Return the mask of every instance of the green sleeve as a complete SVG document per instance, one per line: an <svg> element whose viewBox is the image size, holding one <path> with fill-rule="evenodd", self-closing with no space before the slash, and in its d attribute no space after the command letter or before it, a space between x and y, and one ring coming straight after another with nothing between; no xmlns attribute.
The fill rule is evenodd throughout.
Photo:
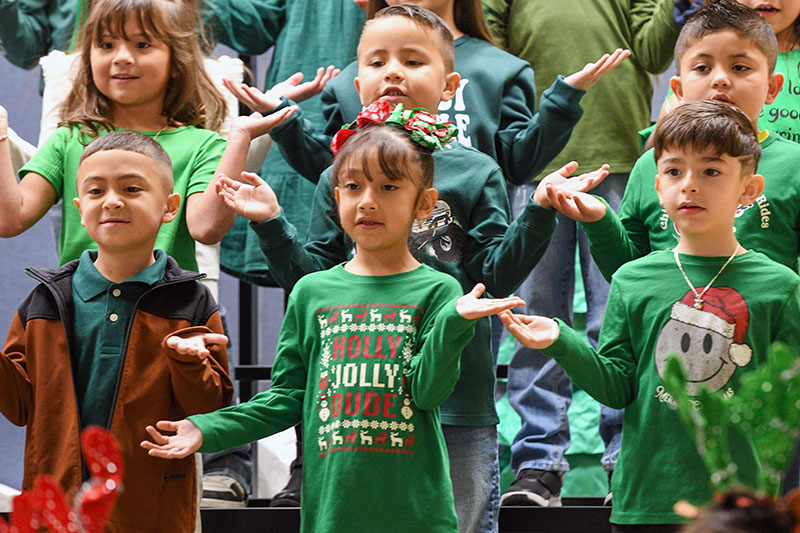
<svg viewBox="0 0 800 533"><path fill-rule="evenodd" d="M332 163L333 156L330 150L330 144L334 134L318 133L311 121L304 118L302 110L298 108L288 120L271 131L270 136L277 145L284 159L296 172L315 184L319 181L321 173ZM323 96L323 107L325 101Z"/></svg>
<svg viewBox="0 0 800 533"><path fill-rule="evenodd" d="M326 172L317 185L311 209L311 215L305 246L298 236L295 227L281 214L277 217L251 226L257 234L260 247L266 257L270 272L278 285L290 292L299 279L311 272L327 269L346 260L350 246L345 243L345 234L331 214L336 212L336 207L328 177L330 173Z"/></svg>
<svg viewBox="0 0 800 533"><path fill-rule="evenodd" d="M673 58L673 48L680 29L673 19L673 11L675 0L632 0L630 6L630 15L632 38L632 51L633 57L646 71L654 74L662 72L668 67Z"/></svg>
<svg viewBox="0 0 800 533"><path fill-rule="evenodd" d="M482 0L483 11L486 23L493 41L497 46L504 50L508 50L508 27L507 20L509 5L509 0Z"/></svg>
<svg viewBox="0 0 800 533"><path fill-rule="evenodd" d="M531 198L524 209L511 224L507 225L509 208L505 184L501 169L495 168L481 190L479 199L475 204L469 223L468 236L463 263L467 272L472 279L482 281L490 294L496 297L507 296L517 289L530 273L545 251L556 225L555 211L538 206Z"/></svg>
<svg viewBox="0 0 800 533"><path fill-rule="evenodd" d="M536 105L536 100L533 69L525 67L519 74L507 83L503 89L500 116L501 120L495 140L499 163L507 180L518 185L530 182L559 154L566 145L575 126L583 112L578 102L586 92L575 88L563 81L563 77L559 75L553 85L543 93L538 112L534 116L533 111Z"/></svg>
<svg viewBox="0 0 800 533"><path fill-rule="evenodd" d="M777 329L772 336L772 341L779 341L794 347L800 346L800 328L797 326L800 321L800 279L793 286L781 312L777 315L781 318L777 323Z"/></svg>
<svg viewBox="0 0 800 533"><path fill-rule="evenodd" d="M4 55L13 64L26 69L31 69L38 65L39 58L45 55L54 47L52 42L54 31L51 27L47 9L52 0L0 0L0 44ZM70 0L77 5L78 0Z"/></svg>
<svg viewBox="0 0 800 533"><path fill-rule="evenodd" d="M601 198L606 205L606 213L600 221L592 223L583 223L582 226L589 240L592 257L605 278L609 280L619 267L628 262L651 253L649 232L643 221L643 216L639 210L642 182L640 165L638 161L630 175L618 214Z"/></svg>
<svg viewBox="0 0 800 533"><path fill-rule="evenodd" d="M456 310L456 300L462 293L457 281L453 278L452 283L442 295L442 303L433 312L431 318L426 317L426 322L422 327L421 340L411 361L407 376L412 399L417 407L428 410L438 407L451 395L460 376L460 363L461 353L474 334L475 322L461 317Z"/></svg>
<svg viewBox="0 0 800 533"><path fill-rule="evenodd" d="M272 385L268 390L258 394L248 401L237 405L224 408L211 413L187 417L203 432L203 445L200 451L210 453L227 449L263 438L291 427L301 421L303 402L306 387L307 367L309 348L304 341L304 333L308 328L299 315L297 300L293 294L289 300L280 333L272 375Z"/></svg>
<svg viewBox="0 0 800 533"><path fill-rule="evenodd" d="M576 332L559 319L555 319L560 327L559 337L552 345L541 352L554 359L562 366L574 383L601 403L613 408L623 408L636 398L636 366L624 302L616 284L612 281L598 348L594 349L589 345L584 336Z"/></svg>
<svg viewBox="0 0 800 533"><path fill-rule="evenodd" d="M64 192L64 182L66 173L65 162L71 128L61 127L54 132L36 152L32 158L18 171L18 176L21 180L30 172L34 172L44 177L53 187L59 200Z"/></svg>
<svg viewBox="0 0 800 533"><path fill-rule="evenodd" d="M285 19L285 0L206 0L204 8L204 21L212 37L217 41L231 47L239 53L247 55L257 55L261 54L274 45L284 25Z"/></svg>
<svg viewBox="0 0 800 533"><path fill-rule="evenodd" d="M226 142L220 135L212 135L203 144L195 150L195 157L192 158L192 168L186 170L189 172L186 195L187 197L195 193L203 193L213 178L226 146ZM175 173L180 172L180 169L175 169Z"/></svg>

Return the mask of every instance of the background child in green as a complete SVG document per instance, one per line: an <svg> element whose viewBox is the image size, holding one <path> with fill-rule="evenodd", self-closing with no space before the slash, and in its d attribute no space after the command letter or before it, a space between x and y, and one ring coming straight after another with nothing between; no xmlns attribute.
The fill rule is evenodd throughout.
<svg viewBox="0 0 800 533"><path fill-rule="evenodd" d="M27 272L40 283L17 311L0 360L0 380L3 390L0 409L12 423L27 426L23 489L29 489L39 473L53 475L67 492L77 490L85 479L78 443L80 430L91 424L106 427L120 444L126 469L125 488L110 518L110 531L192 531L196 504L195 465L191 458L172 465L147 456L135 444L145 436L144 425L155 417L180 417L228 406L234 389L227 373L227 358L224 343L199 356L169 349L180 339L162 343L171 332L211 343L224 335L216 303L196 273L184 271L163 250L152 250L161 226L177 217L181 197L172 191L171 161L162 147L148 137L134 132L113 132L89 145L81 158L77 179L78 198L74 200L84 227L98 247L56 270L31 269Z"/></svg>
<svg viewBox="0 0 800 533"><path fill-rule="evenodd" d="M501 318L511 333L522 343L556 358L575 382L601 402L615 408L625 407L623 443L613 479L614 505L611 517L614 532L639 531L639 525L651 525L647 531L678 531L682 519L671 510L678 499L698 505L711 499L711 489L705 468L660 382L666 358L677 354L686 370L692 396L702 384L718 394L735 395L741 374L766 361L766 349L777 339L792 345L800 341L800 278L790 269L753 250L744 250L732 229L738 206L751 204L762 192L764 179L754 174L761 151L751 118L726 103L703 101L681 105L657 125L654 153L658 167L656 186L659 201L681 233L675 249L658 251L621 267L613 276L606 313L597 351L590 348L576 333L558 319L502 313ZM743 479L754 480L755 471L739 472Z"/></svg>
<svg viewBox="0 0 800 533"><path fill-rule="evenodd" d="M765 20L752 10L732 0L716 0L703 7L684 27L676 45L676 59L680 74L670 81L682 103L711 98L740 108L755 126L764 104L772 102L780 90L783 75L773 72L777 50L776 36ZM679 233L658 201L652 178L658 173L652 149L637 161L617 215L597 198L584 193L560 192L557 186L549 189L549 196L555 208L581 222L590 239L594 259L607 279L622 264L652 251L670 248L678 242ZM800 146L766 130L760 130L759 136L762 152L758 170L765 178L764 190L753 203L740 205L735 217L736 237L742 245L761 252L777 262L795 268L800 247L800 176L796 162L800 159Z"/></svg>
<svg viewBox="0 0 800 533"><path fill-rule="evenodd" d="M162 227L157 246L175 258L183 268L197 270L195 240L207 244L217 243L232 225L234 218L217 197L213 184L215 172L238 176L244 168L246 149L252 136L260 135L292 113L288 108L273 118L245 120L233 126L225 153L226 143L215 131L225 114L225 103L203 68L202 57L195 31L196 16L190 3L182 2L98 0L94 3L82 32L80 67L64 109L63 124L20 171L21 182L17 182L11 168L7 144L0 146L0 236L9 237L22 233L39 220L54 203L62 199L63 220L59 240L59 258L61 264L79 257L84 250L96 247L92 240L80 226L78 211L70 200L76 196L75 177L81 152L93 138L116 129L136 130L151 137L163 146L173 161L176 191L184 200L175 219ZM0 107L0 135L7 129L7 112Z"/></svg>
<svg viewBox="0 0 800 533"><path fill-rule="evenodd" d="M179 422L159 421L157 428L178 433L169 437L148 426L153 442L141 442L151 455L169 458L183 457L199 449L213 451L245 443L275 433L302 421L305 430L301 518L303 531L458 531L438 406L449 396L458 379L461 351L473 335L475 320L523 303L517 298L479 299L485 287L478 285L464 297L456 279L417 262L407 246L412 224L429 216L437 201L430 151L411 141L410 132L401 127L374 125L361 130L348 140L334 163L332 177L341 225L356 244L355 257L341 265L303 277L292 291L280 335L271 388L243 404ZM221 195L238 214L258 223L272 216L274 194L258 176L246 173L251 188L225 178L221 184Z"/></svg>

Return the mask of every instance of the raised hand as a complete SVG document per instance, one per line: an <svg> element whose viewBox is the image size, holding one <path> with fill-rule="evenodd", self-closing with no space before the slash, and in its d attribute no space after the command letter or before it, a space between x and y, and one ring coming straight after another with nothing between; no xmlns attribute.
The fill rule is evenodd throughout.
<svg viewBox="0 0 800 533"><path fill-rule="evenodd" d="M484 317L497 314L513 307L522 306L526 303L520 298L515 296L513 297L493 299L480 297L485 291L485 287L482 283L478 283L470 292L458 298L456 305L456 309L460 316L468 320L474 320Z"/></svg>
<svg viewBox="0 0 800 533"><path fill-rule="evenodd" d="M584 192L561 189L560 186L550 186L547 190L549 201L552 207L569 218L578 222L585 223L597 222L605 216L607 208L606 204L594 196Z"/></svg>
<svg viewBox="0 0 800 533"><path fill-rule="evenodd" d="M199 357L206 357L211 356L207 346L214 345L226 345L229 339L223 334L197 332L178 336L179 335L170 336L166 342L166 346L183 355L193 355Z"/></svg>
<svg viewBox="0 0 800 533"><path fill-rule="evenodd" d="M256 174L249 172L242 172L241 177L246 183L236 181L224 175L220 177L216 185L217 193L226 206L238 214L256 223L260 223L275 217L280 213L280 206L274 192L268 184Z"/></svg>
<svg viewBox="0 0 800 533"><path fill-rule="evenodd" d="M250 140L268 133L274 128L285 122L298 108L295 106L289 106L274 113L264 116L257 112L255 112L248 116L239 116L234 120L232 125L231 136L242 134L248 136ZM246 140L248 137L239 137Z"/></svg>
<svg viewBox="0 0 800 533"><path fill-rule="evenodd" d="M590 88L606 74L615 68L631 54L630 50L617 48L612 54L605 54L595 62L586 64L583 69L566 77L564 81L575 88L586 91Z"/></svg>
<svg viewBox="0 0 800 533"><path fill-rule="evenodd" d="M162 420L156 423L156 427L147 425L146 429L153 442L146 440L141 442L140 446L148 451L148 455L166 459L181 459L195 452L203 445L203 435L199 428L189 420L171 421ZM176 433L174 435L165 435L157 430Z"/></svg>
<svg viewBox="0 0 800 533"><path fill-rule="evenodd" d="M328 81L339 74L340 70L331 65L326 68L320 67L317 71L314 79L302 84L303 74L299 72L290 76L285 80L275 85L266 92L262 92L258 88L243 84L238 85L227 79L223 80L223 85L243 103L252 110L261 113L268 113L280 105L282 96L297 102L301 102L318 94L323 90Z"/></svg>
<svg viewBox="0 0 800 533"><path fill-rule="evenodd" d="M283 96L295 102L301 102L320 93L331 79L339 74L341 70L330 64L327 68L319 67L313 80L303 83L303 74L300 72L294 74L285 80L273 86L269 91L278 97Z"/></svg>
<svg viewBox="0 0 800 533"><path fill-rule="evenodd" d="M559 333L559 328L558 323L551 319L546 317L515 314L509 311L503 311L499 316L507 330L522 344L527 347L534 349L543 349L552 345L558 337Z"/></svg>
<svg viewBox="0 0 800 533"><path fill-rule="evenodd" d="M554 208L551 203L548 189L552 187L557 187L561 190L568 192L586 192L597 186L609 173L610 166L606 164L594 171L570 178L571 174L575 172L579 166L577 162L573 161L563 166L561 169L550 174L541 180L537 186L534 196L534 202L541 207L550 208Z"/></svg>

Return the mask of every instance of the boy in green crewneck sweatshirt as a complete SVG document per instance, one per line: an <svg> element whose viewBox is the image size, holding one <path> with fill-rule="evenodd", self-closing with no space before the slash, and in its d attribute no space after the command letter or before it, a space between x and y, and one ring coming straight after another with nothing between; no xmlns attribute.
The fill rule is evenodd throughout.
<svg viewBox="0 0 800 533"><path fill-rule="evenodd" d="M154 456L179 459L197 450L216 451L249 442L302 422L305 429L301 519L303 532L398 531L458 532L447 453L437 407L450 395L459 377L461 353L474 334L475 320L524 303L519 298L479 299L485 287L477 285L465 296L457 280L417 261L408 247L412 225L430 216L439 197L433 183L433 161L429 150L412 140L410 124L434 120L428 113L396 111L376 124L361 128L343 143L331 176L341 225L355 244L355 256L344 264L302 278L291 293L280 336L270 389L239 405L179 422L159 421L159 430L178 432L169 438L151 427L147 428L154 442L141 443ZM251 188L225 178L221 192L228 206L257 224L271 217L275 202L264 180L246 172Z"/></svg>
<svg viewBox="0 0 800 533"><path fill-rule="evenodd" d="M776 339L795 345L800 339L800 279L795 272L758 252L745 249L732 229L741 205L751 205L764 189L764 177L754 174L762 151L751 118L727 103L700 100L680 106L659 123L654 136L657 171L655 186L658 201L681 236L673 250L661 250L622 266L612 277L607 309L596 352L560 320L504 312L500 317L508 329L521 343L555 358L574 382L599 401L614 408L625 408L621 450L612 482L615 501L611 516L612 532L642 531L670 533L679 531L682 519L671 510L679 499L702 505L712 497L709 477L690 437L686 433L660 380L668 356L678 355L686 370L690 394L696 395L700 386L727 397L735 394L743 372L752 371L765 362L767 348ZM739 472L743 479L754 483L756 471Z"/></svg>
<svg viewBox="0 0 800 533"><path fill-rule="evenodd" d="M739 108L748 116L755 128L763 105L773 102L781 87L784 75L773 72L777 53L777 43L769 24L753 10L732 0L716 0L703 7L683 28L675 47L678 75L671 80L672 88L682 103L706 99L721 101ZM660 206L652 180L657 173L654 152L650 150L639 158L632 172L618 215L599 199L588 194L560 191L558 186L549 188L548 197L553 207L581 223L589 238L593 257L607 280L623 264L653 251L673 247L678 241L679 234L665 210ZM745 246L761 252L780 263L795 269L800 248L800 191L800 146L766 130L761 130L757 135L763 151L758 170L765 178L764 192L751 203L739 206L734 223L737 239Z"/></svg>

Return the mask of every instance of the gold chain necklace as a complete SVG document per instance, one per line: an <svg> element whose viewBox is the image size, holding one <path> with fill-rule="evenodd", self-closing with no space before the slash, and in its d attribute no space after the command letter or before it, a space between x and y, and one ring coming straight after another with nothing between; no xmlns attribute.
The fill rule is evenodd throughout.
<svg viewBox="0 0 800 533"><path fill-rule="evenodd" d="M697 292L684 270L680 261L677 249L673 249L675 261L687 284L695 296L693 308L701 310L704 302L703 297L712 285L736 255L740 248L739 242L737 243L737 247L731 255L716 274L700 293Z"/></svg>

